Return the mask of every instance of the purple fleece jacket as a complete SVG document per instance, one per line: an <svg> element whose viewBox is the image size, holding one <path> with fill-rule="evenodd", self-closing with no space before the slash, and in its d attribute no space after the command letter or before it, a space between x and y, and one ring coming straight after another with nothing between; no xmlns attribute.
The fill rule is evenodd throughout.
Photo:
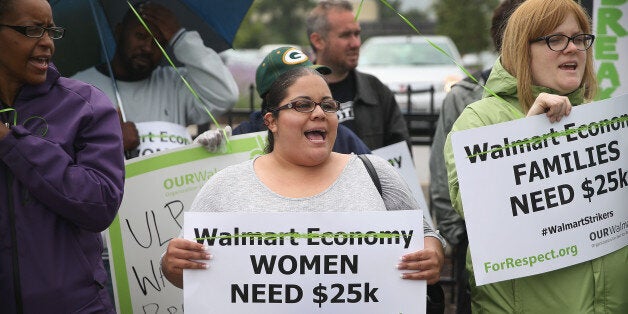
<svg viewBox="0 0 628 314"><path fill-rule="evenodd" d="M0 312L16 313L16 296L21 294L24 313L108 313L114 310L104 287L107 277L101 258L103 247L100 232L106 229L114 219L122 199L124 179L124 164L121 131L118 114L105 94L90 85L60 76L57 70L51 65L44 84L23 86L12 107L15 111L1 117L3 121L13 124L13 115L17 113L17 123L0 143ZM15 294L17 285L22 293Z"/></svg>

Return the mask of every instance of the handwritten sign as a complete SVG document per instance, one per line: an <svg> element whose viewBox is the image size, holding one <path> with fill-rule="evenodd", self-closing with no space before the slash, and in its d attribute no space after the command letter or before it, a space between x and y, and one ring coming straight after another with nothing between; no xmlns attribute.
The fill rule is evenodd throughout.
<svg viewBox="0 0 628 314"><path fill-rule="evenodd" d="M544 116L536 116L485 127L457 132L451 135L454 153L476 281L479 285L546 272L590 260L628 246L628 211L626 205L628 188L628 95L574 107L570 115L553 124Z"/></svg>
<svg viewBox="0 0 628 314"><path fill-rule="evenodd" d="M185 212L184 238L196 241L208 246L213 257L207 270L184 270L184 290L185 310L194 313L425 313L426 282L400 279L401 271L394 267L401 255L422 249L423 241L422 213L418 211L397 211L290 213L231 213Z"/></svg>
<svg viewBox="0 0 628 314"><path fill-rule="evenodd" d="M201 146L192 145L182 148L168 150L127 161L126 168L125 194L117 217L108 230L108 240L117 313L183 313L181 290L173 286L164 278L159 265L160 257L165 250L169 240L179 235L183 224L183 213L191 204L197 192L210 177L218 171L230 165L250 159L262 153L265 142L265 131L232 137L229 146L229 151L223 155L210 154Z"/></svg>

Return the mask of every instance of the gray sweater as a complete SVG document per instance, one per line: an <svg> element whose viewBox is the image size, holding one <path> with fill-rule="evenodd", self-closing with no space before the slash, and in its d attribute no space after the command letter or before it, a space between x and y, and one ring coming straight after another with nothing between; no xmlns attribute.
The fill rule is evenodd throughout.
<svg viewBox="0 0 628 314"><path fill-rule="evenodd" d="M405 182L395 169L383 158L373 155L367 155L372 162L380 179L383 192L381 197L361 160L354 154L336 181L320 194L303 198L290 198L282 196L272 191L259 180L255 173L253 166L255 160L251 160L235 165L230 166L218 172L205 184L196 197L189 211L226 212L258 212L262 211L273 212L312 212L398 210L418 210L419 206ZM425 236L435 237L443 241L424 220L423 225ZM303 181L303 188L307 189L308 183Z"/></svg>

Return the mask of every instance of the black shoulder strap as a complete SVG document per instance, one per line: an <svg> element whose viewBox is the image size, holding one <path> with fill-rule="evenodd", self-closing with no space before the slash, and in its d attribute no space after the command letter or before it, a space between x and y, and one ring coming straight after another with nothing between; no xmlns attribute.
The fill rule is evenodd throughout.
<svg viewBox="0 0 628 314"><path fill-rule="evenodd" d="M371 162L365 155L361 154L357 155L362 161L378 191L381 196L382 194L382 189L379 178L374 167Z"/></svg>

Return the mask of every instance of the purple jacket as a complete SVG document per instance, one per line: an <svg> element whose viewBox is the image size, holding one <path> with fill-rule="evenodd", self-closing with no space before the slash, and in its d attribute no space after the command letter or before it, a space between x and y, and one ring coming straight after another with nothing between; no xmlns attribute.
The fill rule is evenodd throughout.
<svg viewBox="0 0 628 314"><path fill-rule="evenodd" d="M122 199L124 179L124 165L121 132L118 114L105 94L90 85L60 76L57 70L51 66L45 83L36 86L28 85L23 86L13 106L17 115L17 123L0 143L0 312L13 313L17 311L15 287L20 287L24 313L106 313L114 311L104 286L107 279L101 257L103 246L100 233L113 222ZM8 120L5 115L2 120L13 124L13 113Z"/></svg>

